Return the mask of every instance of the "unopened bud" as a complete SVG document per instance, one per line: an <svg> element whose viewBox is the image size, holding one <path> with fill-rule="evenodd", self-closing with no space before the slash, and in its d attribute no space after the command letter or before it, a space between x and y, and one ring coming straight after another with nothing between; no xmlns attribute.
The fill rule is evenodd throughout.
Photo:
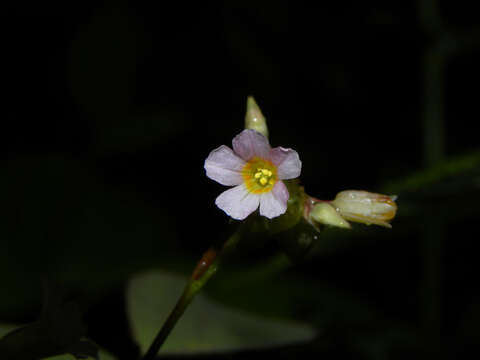
<svg viewBox="0 0 480 360"><path fill-rule="evenodd" d="M343 218L351 221L363 223L368 225L373 224L391 228L391 225L387 222L394 218L397 210L397 206L393 197L385 195L361 191L350 190L338 193L335 199L331 203Z"/></svg>
<svg viewBox="0 0 480 360"><path fill-rule="evenodd" d="M350 224L344 219L340 215L333 206L326 202L322 202L314 205L310 213L310 218L316 222L321 223L327 225L339 227L344 228L351 228Z"/></svg>
<svg viewBox="0 0 480 360"><path fill-rule="evenodd" d="M255 130L263 135L268 138L268 129L267 125L266 120L259 107L252 96L247 97L247 106L245 120L245 129L251 129Z"/></svg>

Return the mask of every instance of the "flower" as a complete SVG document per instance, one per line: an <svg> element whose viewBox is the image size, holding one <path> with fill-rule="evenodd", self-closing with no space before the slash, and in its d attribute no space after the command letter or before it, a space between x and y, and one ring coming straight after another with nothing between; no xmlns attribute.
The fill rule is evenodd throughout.
<svg viewBox="0 0 480 360"><path fill-rule="evenodd" d="M204 167L208 177L226 186L235 186L219 195L216 199L215 204L231 217L238 220L243 220L260 206L260 214L270 219L285 213L289 197L289 193L285 185L281 180L293 179L299 176L301 171L301 162L297 152L291 149L281 147L271 148L267 138L257 131L250 129L245 129L232 140L233 151L228 146L222 145L211 152L205 161Z"/></svg>
<svg viewBox="0 0 480 360"><path fill-rule="evenodd" d="M320 202L315 204L309 214L309 219L314 220L313 221L327 225L343 228L351 228L350 224L343 218L340 215L337 211L333 206L326 202Z"/></svg>
<svg viewBox="0 0 480 360"><path fill-rule="evenodd" d="M397 206L395 202L396 197L364 191L353 190L339 192L336 197L331 203L344 219L365 224L374 224L390 228L392 226L387 222L394 218L397 210Z"/></svg>
<svg viewBox="0 0 480 360"><path fill-rule="evenodd" d="M267 125L266 120L255 100L251 95L247 99L247 107L245 119L245 129L252 129L257 131L263 135L268 138L268 129Z"/></svg>

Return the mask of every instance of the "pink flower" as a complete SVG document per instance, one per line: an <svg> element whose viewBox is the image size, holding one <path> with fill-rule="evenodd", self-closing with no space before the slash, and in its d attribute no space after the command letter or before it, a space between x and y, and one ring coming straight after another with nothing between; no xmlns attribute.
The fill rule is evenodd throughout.
<svg viewBox="0 0 480 360"><path fill-rule="evenodd" d="M285 213L289 196L288 190L282 180L292 179L298 177L301 171L301 162L297 152L288 148L277 147L272 149L266 137L254 130L246 129L232 140L233 151L227 146L223 145L212 151L207 158L204 166L207 176L223 185L234 187L220 194L215 201L216 205L234 219L243 220L260 206L260 215L271 219Z"/></svg>

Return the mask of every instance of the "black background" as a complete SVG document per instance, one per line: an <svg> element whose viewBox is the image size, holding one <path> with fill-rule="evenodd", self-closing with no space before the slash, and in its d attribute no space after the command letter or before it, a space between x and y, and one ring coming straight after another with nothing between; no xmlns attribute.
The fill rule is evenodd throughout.
<svg viewBox="0 0 480 360"><path fill-rule="evenodd" d="M47 274L84 301L93 339L109 346L101 334L110 318L97 308L114 299L130 274L154 267L188 269L207 247L229 234L228 219L213 203L223 187L204 176L203 163L210 150L222 144L231 145L231 139L242 130L247 95L253 95L267 118L272 145L296 148L303 163L301 182L309 194L327 200L343 189L363 189L381 193L386 185L449 158L478 150L477 134L480 33L476 9L464 3L439 2L437 15L434 1L404 2L324 2L314 7L305 2L273 1L137 2L121 0L72 4L41 2L5 5L0 14L2 107L0 140L2 147L1 193L2 225L0 244L3 297L0 310L0 320L28 322L36 318L41 301L40 278ZM357 295L381 313L383 318L356 329L334 317L325 331L318 354L343 355L371 358L352 346L359 335L368 332L380 337L388 329L410 328L415 341L394 340L381 358L401 358L407 354L435 354L436 358L455 356L477 346L479 317L477 276L478 175L450 179L449 185L420 196L414 191L406 191L406 210L402 212L402 193L399 199L400 214L392 230L372 229L349 247L317 255L289 270L300 278L318 278ZM444 150L428 160L428 138L439 129L445 129L441 138ZM271 243L246 256L257 261L279 249ZM432 62L425 61L429 57L446 60L438 76L429 77ZM425 120L430 100L439 112L428 125ZM299 305L300 318L307 318L316 311ZM426 88L433 77L433 89Z"/></svg>

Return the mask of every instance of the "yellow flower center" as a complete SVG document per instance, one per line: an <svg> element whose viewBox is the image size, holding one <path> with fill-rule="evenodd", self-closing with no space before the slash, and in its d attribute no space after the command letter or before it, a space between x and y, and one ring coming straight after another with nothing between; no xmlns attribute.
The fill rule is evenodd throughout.
<svg viewBox="0 0 480 360"><path fill-rule="evenodd" d="M249 160L242 170L242 174L246 187L249 192L258 194L267 192L271 191L277 180L277 170L275 165L269 161L256 157Z"/></svg>

